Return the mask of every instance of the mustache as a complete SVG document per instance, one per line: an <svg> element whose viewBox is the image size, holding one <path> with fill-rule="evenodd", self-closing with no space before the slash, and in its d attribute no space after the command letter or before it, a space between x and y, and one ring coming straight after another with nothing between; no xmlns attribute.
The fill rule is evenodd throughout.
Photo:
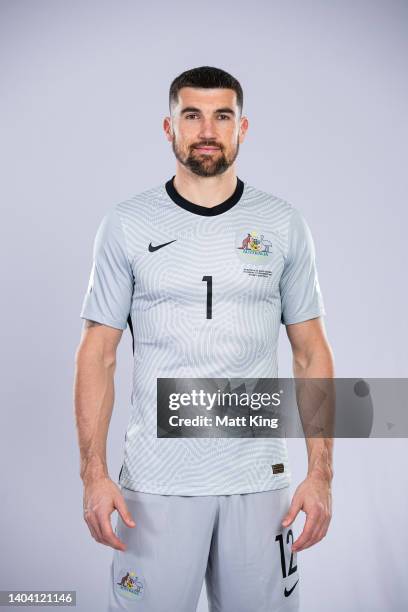
<svg viewBox="0 0 408 612"><path fill-rule="evenodd" d="M206 141L202 141L204 142L197 143L193 145L192 144L192 148L203 147L207 146L208 147L215 147L221 149L222 149L222 146L215 142Z"/></svg>

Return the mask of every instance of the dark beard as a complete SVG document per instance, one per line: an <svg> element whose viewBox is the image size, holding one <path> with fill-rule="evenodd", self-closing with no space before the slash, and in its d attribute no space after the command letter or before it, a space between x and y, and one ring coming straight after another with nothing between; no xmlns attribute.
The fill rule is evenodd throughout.
<svg viewBox="0 0 408 612"><path fill-rule="evenodd" d="M228 160L222 150L221 155L217 154L217 158L215 162L209 163L209 159L203 159L204 156L194 155L191 149L186 159L182 158L178 150L175 137L174 136L172 143L172 148L176 158L182 164L190 169L196 175L204 177L209 177L219 175L225 172L233 163L238 155L239 147L239 141L237 141L236 149L232 158Z"/></svg>

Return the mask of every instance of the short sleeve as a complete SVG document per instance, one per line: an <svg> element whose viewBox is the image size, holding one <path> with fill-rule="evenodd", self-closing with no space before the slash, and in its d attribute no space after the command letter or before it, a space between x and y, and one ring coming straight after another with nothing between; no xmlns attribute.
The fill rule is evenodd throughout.
<svg viewBox="0 0 408 612"><path fill-rule="evenodd" d="M103 218L96 233L93 250L93 261L89 281L88 288L83 301L80 317L121 329L125 329L131 308L134 282L133 273L128 257L122 224L116 208L112 208Z"/></svg>
<svg viewBox="0 0 408 612"><path fill-rule="evenodd" d="M315 248L311 232L303 216L297 209L293 207L289 227L288 250L280 282L281 306L281 322L286 325L304 321L321 316L326 314L324 303L319 284L315 258Z"/></svg>

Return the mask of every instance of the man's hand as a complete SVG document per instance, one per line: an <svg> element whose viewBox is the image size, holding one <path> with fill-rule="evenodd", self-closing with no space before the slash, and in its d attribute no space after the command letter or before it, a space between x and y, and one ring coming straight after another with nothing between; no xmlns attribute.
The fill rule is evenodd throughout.
<svg viewBox="0 0 408 612"><path fill-rule="evenodd" d="M294 495L289 510L281 524L286 528L294 521L300 510L303 510L307 515L305 524L302 532L298 539L292 544L292 552L298 552L312 546L318 542L326 535L331 518L332 510L331 488L330 483L326 479L314 476L308 476L297 488Z"/></svg>
<svg viewBox="0 0 408 612"><path fill-rule="evenodd" d="M117 537L112 528L110 515L116 509L125 523L129 527L134 527L135 523L132 518L120 489L109 477L101 477L84 483L84 498L83 502L84 514L84 518L94 539L98 542L122 551L126 550L124 543Z"/></svg>

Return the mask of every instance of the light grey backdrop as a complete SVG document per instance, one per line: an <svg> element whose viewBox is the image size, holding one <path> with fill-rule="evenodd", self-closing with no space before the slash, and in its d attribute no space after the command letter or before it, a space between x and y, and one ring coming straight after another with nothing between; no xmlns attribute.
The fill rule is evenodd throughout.
<svg viewBox="0 0 408 612"><path fill-rule="evenodd" d="M80 612L104 610L112 550L93 541L82 518L82 495L72 405L73 360L81 329L79 313L90 270L94 233L104 213L112 204L170 178L174 172L174 157L162 131L170 80L182 71L201 64L216 65L232 72L243 85L250 126L238 160L238 175L255 186L291 201L307 218L315 240L320 281L327 309L326 328L335 354L338 377L407 377L407 292L406 283L407 171L407 2L388 0L187 2L83 1L0 1L0 7L2 271L1 502L0 589L77 589ZM302 612L397 612L408 607L408 590L406 578L407 440L338 440L335 453L334 514L329 535L320 544L300 554ZM117 397L109 439L109 462L112 477L116 478L121 464L123 437L129 414L131 359L131 337L127 330L120 346L116 383ZM305 476L306 456L303 441L288 441L295 485ZM290 375L290 354L285 327L281 328L280 375ZM208 610L203 591L198 612Z"/></svg>

